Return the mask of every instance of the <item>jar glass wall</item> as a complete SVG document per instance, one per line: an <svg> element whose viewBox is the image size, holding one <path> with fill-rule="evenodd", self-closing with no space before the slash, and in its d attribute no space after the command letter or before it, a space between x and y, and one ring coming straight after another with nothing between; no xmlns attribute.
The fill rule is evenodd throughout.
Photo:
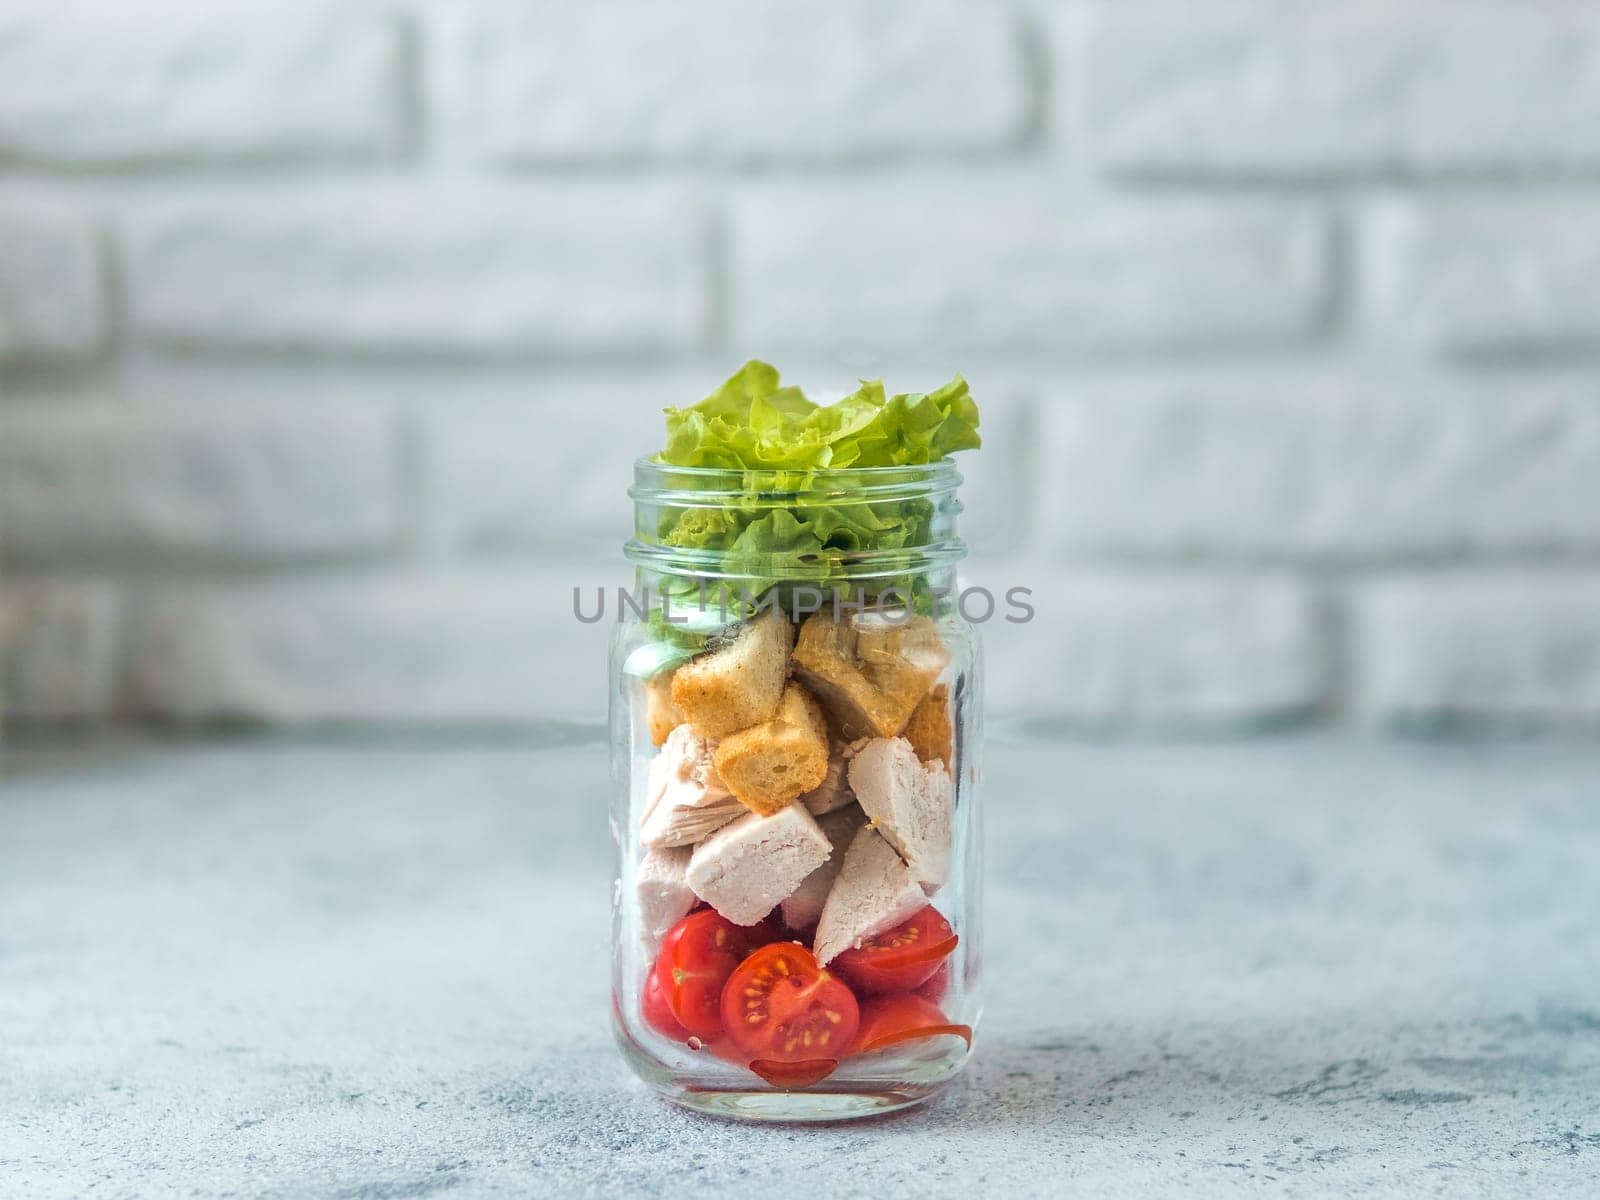
<svg viewBox="0 0 1600 1200"><path fill-rule="evenodd" d="M901 1108L930 1096L962 1069L981 1010L980 657L976 630L960 617L953 570L964 549L954 533L959 476L950 463L843 471L771 472L675 468L641 460L635 478L634 588L619 600L611 663L612 823L617 857L613 904L613 1022L620 1047L636 1074L665 1096L690 1107L758 1120L838 1119Z"/></svg>

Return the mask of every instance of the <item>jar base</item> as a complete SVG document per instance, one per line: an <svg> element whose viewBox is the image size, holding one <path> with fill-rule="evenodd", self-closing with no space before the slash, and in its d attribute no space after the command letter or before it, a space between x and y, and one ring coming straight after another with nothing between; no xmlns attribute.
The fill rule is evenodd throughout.
<svg viewBox="0 0 1600 1200"><path fill-rule="evenodd" d="M783 1091L766 1086L743 1072L735 1072L720 1064L706 1064L702 1070L674 1068L635 1042L622 1025L614 1027L620 1049L639 1079L664 1098L684 1108L715 1117L754 1122L836 1122L883 1115L920 1104L952 1084L968 1056L966 1047L958 1043L943 1052L922 1057L914 1062L880 1063L876 1078L859 1070L867 1060L856 1060L855 1078L834 1078L815 1090ZM747 1086L739 1076L750 1079Z"/></svg>
<svg viewBox="0 0 1600 1200"><path fill-rule="evenodd" d="M930 1098L939 1088L909 1086L878 1091L822 1092L777 1092L769 1090L674 1088L652 1085L657 1092L675 1104L706 1115L749 1122L828 1122L852 1120L882 1115L917 1105Z"/></svg>
<svg viewBox="0 0 1600 1200"><path fill-rule="evenodd" d="M864 1117L877 1117L921 1104L939 1089L875 1091L763 1091L671 1090L655 1088L674 1104L714 1117L723 1117L744 1122L846 1122Z"/></svg>

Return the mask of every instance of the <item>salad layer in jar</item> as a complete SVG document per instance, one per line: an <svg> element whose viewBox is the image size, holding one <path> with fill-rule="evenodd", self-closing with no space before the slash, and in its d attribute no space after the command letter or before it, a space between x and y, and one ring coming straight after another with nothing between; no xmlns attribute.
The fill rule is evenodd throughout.
<svg viewBox="0 0 1600 1200"><path fill-rule="evenodd" d="M777 1089L846 1088L854 1078L932 1077L965 1055L975 1017L975 864L967 866L976 733L970 634L949 603L955 480L945 456L977 445L977 410L960 378L936 392L887 397L876 383L830 407L813 405L763 364L751 363L700 406L668 412L668 447L655 461L670 478L646 503L632 553L644 579L673 601L624 637L620 734L628 754L620 895L619 1033L649 1047L669 1072L693 1055L697 1072Z"/></svg>

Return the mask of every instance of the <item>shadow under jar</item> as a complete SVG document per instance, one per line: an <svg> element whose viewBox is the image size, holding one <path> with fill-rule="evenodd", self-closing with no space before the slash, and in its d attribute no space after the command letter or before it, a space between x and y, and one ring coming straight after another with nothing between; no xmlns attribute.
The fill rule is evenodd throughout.
<svg viewBox="0 0 1600 1200"><path fill-rule="evenodd" d="M928 1099L964 1067L981 1009L980 676L977 632L960 615L953 569L965 550L955 533L960 477L950 461L917 466L807 471L756 471L673 467L641 459L634 470L635 535L626 548L637 575L613 637L611 663L612 829L617 852L613 910L613 1014L616 1039L634 1072L673 1102L708 1112L756 1120L829 1120L882 1113Z"/></svg>

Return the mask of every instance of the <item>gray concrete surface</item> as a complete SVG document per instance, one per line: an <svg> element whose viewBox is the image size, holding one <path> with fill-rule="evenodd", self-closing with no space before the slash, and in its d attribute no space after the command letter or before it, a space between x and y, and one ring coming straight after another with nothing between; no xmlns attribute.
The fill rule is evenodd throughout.
<svg viewBox="0 0 1600 1200"><path fill-rule="evenodd" d="M0 806L0 1192L9 1197L826 1196L1285 1195L1595 1196L1600 1180L1600 749L1548 744L1403 746L1295 739L1235 746L992 748L990 759L989 1011L966 1084L922 1109L856 1126L751 1128L677 1112L632 1083L607 1034L605 769L599 750L290 747L145 748L12 756Z"/></svg>

